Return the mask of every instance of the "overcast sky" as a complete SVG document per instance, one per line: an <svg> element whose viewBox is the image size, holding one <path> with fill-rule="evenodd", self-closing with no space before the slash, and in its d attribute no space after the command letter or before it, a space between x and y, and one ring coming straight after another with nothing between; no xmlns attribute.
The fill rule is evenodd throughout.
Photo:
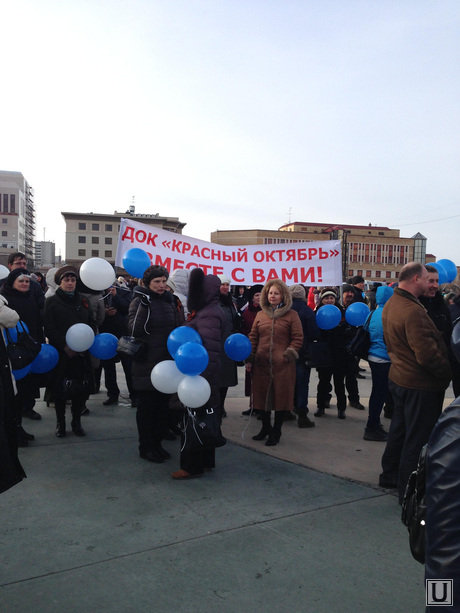
<svg viewBox="0 0 460 613"><path fill-rule="evenodd" d="M290 220L400 227L402 237L420 232L428 238L427 251L460 264L460 1L449 0L13 0L0 8L1 112L0 169L20 171L35 189L38 240L54 240L64 256L64 225L60 211L112 213L126 211L134 196L136 212L176 217L187 223L183 234L209 241L211 231L250 228L275 229Z"/></svg>

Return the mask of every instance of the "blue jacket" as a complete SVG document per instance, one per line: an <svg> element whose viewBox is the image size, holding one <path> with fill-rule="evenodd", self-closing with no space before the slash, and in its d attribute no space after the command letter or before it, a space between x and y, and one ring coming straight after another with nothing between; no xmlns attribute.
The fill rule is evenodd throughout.
<svg viewBox="0 0 460 613"><path fill-rule="evenodd" d="M369 351L369 356L373 356L385 360L390 361L386 346L384 339L382 320L382 314L383 308L386 303L393 294L393 288L388 286L382 286L377 288L376 297L377 309L370 314L370 322L368 328L371 341L371 345Z"/></svg>

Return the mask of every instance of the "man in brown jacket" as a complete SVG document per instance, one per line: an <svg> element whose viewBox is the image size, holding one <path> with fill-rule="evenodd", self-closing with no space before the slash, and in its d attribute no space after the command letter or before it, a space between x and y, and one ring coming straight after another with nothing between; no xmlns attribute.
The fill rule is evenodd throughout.
<svg viewBox="0 0 460 613"><path fill-rule="evenodd" d="M425 292L428 281L428 272L422 264L412 262L403 267L400 274L398 287L383 309L382 318L384 336L391 362L389 374L389 387L395 403L395 408L389 432L389 436L382 459L382 471L379 481L379 486L398 488L401 503L409 475L416 468L419 455L442 411L444 395L451 378L451 374L446 347L441 335L418 299Z"/></svg>

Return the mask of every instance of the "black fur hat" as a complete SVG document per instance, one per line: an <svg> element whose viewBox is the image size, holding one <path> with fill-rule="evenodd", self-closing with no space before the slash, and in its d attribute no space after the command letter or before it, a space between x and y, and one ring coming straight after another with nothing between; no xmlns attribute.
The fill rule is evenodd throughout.
<svg viewBox="0 0 460 613"><path fill-rule="evenodd" d="M204 296L204 280L205 276L203 270L200 268L195 268L190 272L188 293L187 300L187 307L190 312L199 310L205 305Z"/></svg>

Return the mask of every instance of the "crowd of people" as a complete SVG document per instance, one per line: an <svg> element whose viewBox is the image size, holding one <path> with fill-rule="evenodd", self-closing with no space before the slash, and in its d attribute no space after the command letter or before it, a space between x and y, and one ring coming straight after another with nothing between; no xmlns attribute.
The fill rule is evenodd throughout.
<svg viewBox="0 0 460 613"><path fill-rule="evenodd" d="M295 419L299 428L314 428L315 422L309 415L309 397L316 396L315 418L322 418L333 403L333 392L338 419L346 420L348 406L363 412L358 382L362 376L359 361L348 348L359 329L347 322L347 308L360 301L369 304L370 313L366 323L370 341L368 360L373 382L363 440L385 443L379 485L398 489L401 501L408 476L415 467L419 453L441 413L445 390L452 379L455 395L460 395L460 366L449 346L454 322L460 314L460 295L454 294L444 298L439 289L437 269L415 263L405 265L393 287L376 283L365 292L364 278L356 276L340 287L305 287L296 283L288 287L280 278L253 287L232 286L226 276L205 275L202 269L169 271L161 266L150 266L139 280L121 277L105 291L94 291L84 286L75 267L65 266L48 272L46 276L29 274L25 255L16 252L8 261L9 274L0 287L0 325L7 328L23 322L37 342L53 344L60 357L54 370L43 375L31 373L3 384L2 411L10 414L4 419L12 448L11 471L16 473L12 480L21 480L23 471L17 459L17 446L26 447L35 437L24 428L24 419L39 420L34 404L44 389L44 400L56 410L56 437L67 436L66 411L70 404L72 433L81 437L86 434L81 417L89 412L85 401L100 389L103 375L107 395L102 405L117 405L120 393L116 364L121 361L132 408L136 409L140 459L160 464L172 458L161 442L181 437L180 469L172 472L173 479L190 479L215 468L215 449L185 448L184 429L180 424L185 411L176 397L154 388L150 372L160 362L171 359L167 345L169 334L179 326L188 326L198 331L210 361L202 376L210 383L210 398L200 409L214 409L222 421L226 416L225 401L229 387L238 385L237 366L245 368L245 392L250 405L242 414L259 417L262 429L252 438L272 447L280 443L283 421ZM143 343L143 359L132 359L123 354L113 358L98 360L87 351L73 351L66 342L67 330L76 323L88 324L96 334L105 331L119 338L126 334ZM226 338L238 332L248 336L252 351L243 364L229 358L224 349ZM331 329L319 328L315 317L327 304L336 306L340 314L340 323ZM317 370L318 384L314 394L310 388L311 369ZM391 417L389 432L382 426L381 414ZM3 363L7 367L8 361L2 337Z"/></svg>

